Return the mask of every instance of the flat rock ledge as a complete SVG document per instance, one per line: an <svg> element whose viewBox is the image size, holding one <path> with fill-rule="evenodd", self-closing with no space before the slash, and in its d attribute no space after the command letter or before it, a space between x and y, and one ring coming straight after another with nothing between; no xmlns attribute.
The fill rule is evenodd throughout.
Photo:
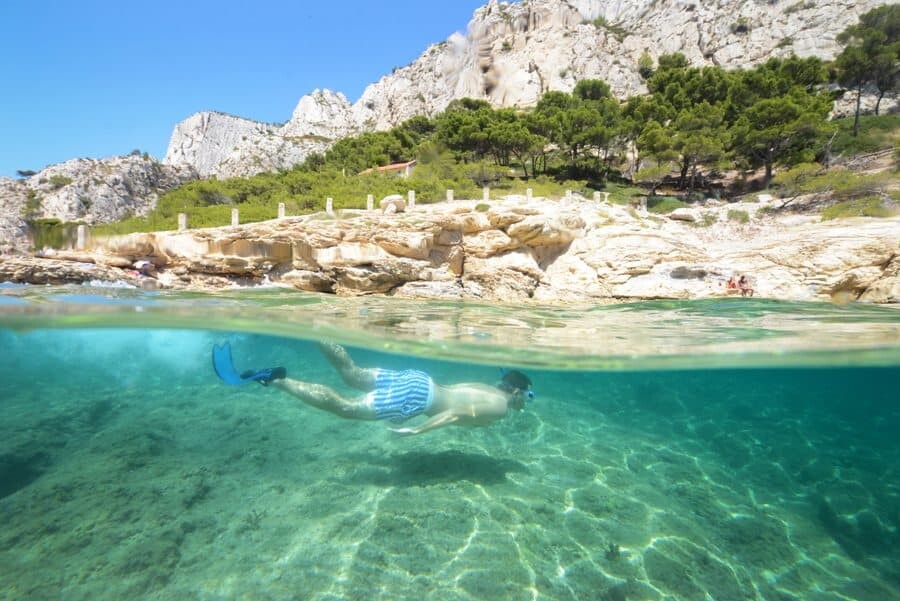
<svg viewBox="0 0 900 601"><path fill-rule="evenodd" d="M758 296L789 300L859 300L877 303L900 303L900 218L859 218L822 222L817 215L778 215L761 209L776 201L726 203L713 201L668 217L648 214L638 208L587 200L575 194L559 200L511 196L486 203L464 200L417 206L407 212L387 215L374 211L343 211L334 216L322 213L229 227L127 235L91 240L85 251L48 252L40 256L0 256L0 281L40 284L99 282L149 288L209 290L244 286L271 285L342 295L380 294L410 298L479 299L495 302L575 303L614 300L711 298L735 294L725 289L725 281L734 273L748 274ZM147 260L156 268L151 276L134 271L135 262Z"/></svg>

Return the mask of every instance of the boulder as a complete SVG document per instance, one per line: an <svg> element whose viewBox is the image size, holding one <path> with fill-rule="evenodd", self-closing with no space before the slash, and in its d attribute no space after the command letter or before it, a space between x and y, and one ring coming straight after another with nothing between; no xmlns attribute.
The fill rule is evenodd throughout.
<svg viewBox="0 0 900 601"><path fill-rule="evenodd" d="M384 197L380 202L379 205L383 213L386 214L401 213L405 211L406 207L406 201L402 195L397 194Z"/></svg>
<svg viewBox="0 0 900 601"><path fill-rule="evenodd" d="M463 239L463 247L467 255L483 258L493 256L508 250L518 247L519 243L511 238L503 232L499 230L488 230L472 235L466 235Z"/></svg>
<svg viewBox="0 0 900 601"><path fill-rule="evenodd" d="M581 234L581 230L585 227L585 222L578 214L566 212L552 215L548 219L547 215L536 215L528 217L509 226L506 233L520 244L526 244L530 246L544 246L568 244Z"/></svg>
<svg viewBox="0 0 900 601"><path fill-rule="evenodd" d="M688 208L677 208L667 215L669 219L679 221L693 223L697 221L697 214L696 210Z"/></svg>

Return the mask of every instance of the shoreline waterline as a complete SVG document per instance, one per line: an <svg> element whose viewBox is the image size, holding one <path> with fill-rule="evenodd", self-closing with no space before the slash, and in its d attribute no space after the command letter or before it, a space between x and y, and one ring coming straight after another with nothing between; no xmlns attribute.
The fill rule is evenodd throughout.
<svg viewBox="0 0 900 601"><path fill-rule="evenodd" d="M130 290L76 286L60 287L0 286L0 327L20 332L35 329L201 329L273 336L301 340L330 340L372 350L462 362L553 369L628 371L736 367L819 367L900 365L900 307L855 303L844 305L743 298L685 301L646 301L590 306L508 305L446 301L420 301L375 297L342 297L269 288L212 293Z"/></svg>

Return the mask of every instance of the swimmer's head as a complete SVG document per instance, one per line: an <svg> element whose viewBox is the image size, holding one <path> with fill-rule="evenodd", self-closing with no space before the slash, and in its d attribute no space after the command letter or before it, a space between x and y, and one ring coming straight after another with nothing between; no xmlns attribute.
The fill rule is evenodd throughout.
<svg viewBox="0 0 900 601"><path fill-rule="evenodd" d="M526 400L533 400L535 396L530 378L523 373L517 370L501 370L502 376L501 381L498 387L512 396L512 401L511 406L518 410L523 410Z"/></svg>

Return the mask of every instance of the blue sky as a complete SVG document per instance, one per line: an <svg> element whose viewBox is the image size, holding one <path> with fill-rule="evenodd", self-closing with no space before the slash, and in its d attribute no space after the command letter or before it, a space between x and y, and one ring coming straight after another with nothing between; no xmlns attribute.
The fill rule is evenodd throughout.
<svg viewBox="0 0 900 601"><path fill-rule="evenodd" d="M464 31L474 11L487 0L416 0L327 2L260 0L241 2L234 0L154 0L146 3L127 0L0 0L0 176L14 176L17 169L40 170L47 165L78 157L104 158L140 149L162 160L174 125L197 111L216 110L266 122L286 122L300 97L318 87L341 91L354 102L368 84L417 58L431 43L442 41L456 31Z"/></svg>

